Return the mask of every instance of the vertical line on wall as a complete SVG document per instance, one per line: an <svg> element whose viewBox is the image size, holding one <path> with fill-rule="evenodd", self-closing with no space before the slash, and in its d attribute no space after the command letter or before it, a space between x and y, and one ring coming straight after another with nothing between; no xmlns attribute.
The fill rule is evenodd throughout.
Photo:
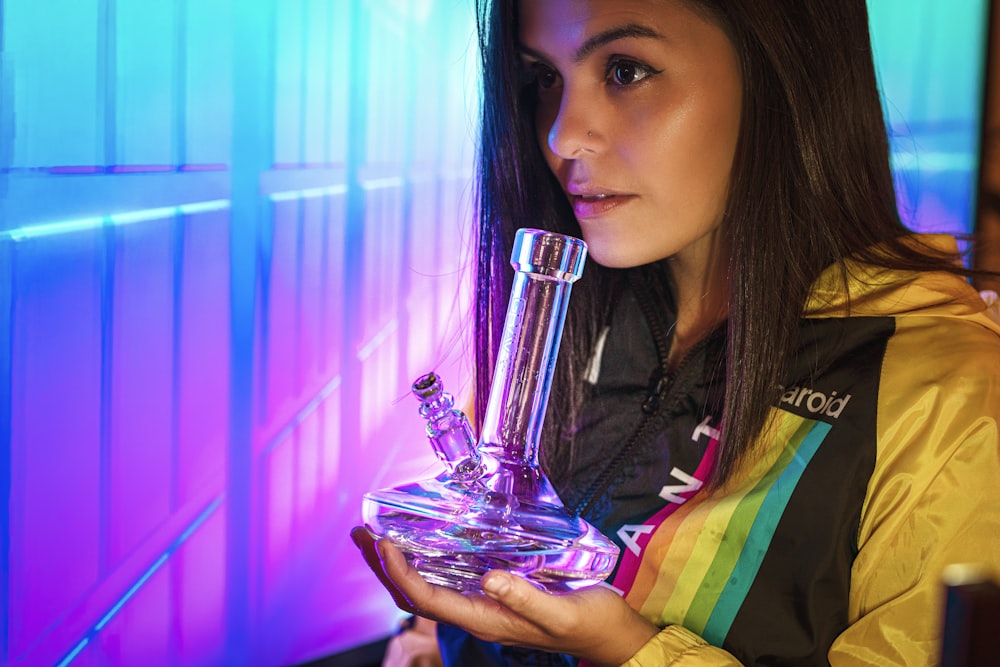
<svg viewBox="0 0 1000 667"><path fill-rule="evenodd" d="M340 319L343 324L343 338L341 364L342 383L340 420L341 454L345 459L340 467L346 473L356 466L354 459L361 458L361 366L357 352L361 342L364 305L362 301L362 280L353 278L362 276L364 268L364 226L366 215L366 197L362 182L362 170L366 160L368 91L365 65L368 61L368 54L364 53L370 33L364 3L352 2L348 20L351 27L347 73L348 81L347 148L346 155L347 177L345 237L343 312Z"/></svg>
<svg viewBox="0 0 1000 667"><path fill-rule="evenodd" d="M270 311L275 203L268 198L261 202L255 240L257 244L256 325L258 330L256 367L259 373L255 378L255 387L252 397L257 402L253 405L257 419L255 425L264 424L268 417L267 393L269 381ZM264 52L258 76L260 114L264 117L259 122L257 180L262 172L274 168L277 114L276 105L278 39L277 35L278 5L274 2L267 13L266 27L261 33L259 47ZM267 561L265 532L268 525L267 500L253 504L251 517L259 528L256 533L258 539L252 540L249 545L253 550L249 568L252 578L247 580L250 597L256 602L254 622L258 623L262 613L261 601L265 599L267 580ZM261 465L251 467L255 488L260 490L262 497L267 491L267 471L264 450L259 450Z"/></svg>
<svg viewBox="0 0 1000 667"><path fill-rule="evenodd" d="M258 269L257 282L259 315L257 322L259 339L257 347L257 366L259 373L253 396L255 401L254 410L257 425L264 425L269 417L268 388L270 380L270 349L271 329L269 316L271 300L275 206L274 202L266 202L264 212L256 228L256 258Z"/></svg>
<svg viewBox="0 0 1000 667"><path fill-rule="evenodd" d="M917 49L913 71L916 79L916 74L929 72L933 71L933 57L935 50L929 46L934 44L934 22L926 19L934 16L934 12L925 11L917 13L921 19L918 27L919 37L916 41L929 47ZM908 140L916 142L917 137L913 136L912 119L919 119L920 128L919 132L926 133L931 122L931 115L929 111L929 102L926 88L915 84L911 89L911 93L907 103L910 124ZM917 205L914 211L915 217L919 206Z"/></svg>
<svg viewBox="0 0 1000 667"><path fill-rule="evenodd" d="M406 379L410 368L407 351L412 347L407 343L410 332L410 321L408 303L413 283L412 278L413 267L412 259L413 230L416 212L414 202L416 186L414 173L417 138L417 87L420 58L418 44L425 44L427 40L410 32L404 46L405 73L403 78L405 83L403 108L412 111L402 114L405 134L400 172L402 177L401 240L400 239L402 269L399 273L397 290L396 315L399 322L400 335L396 337L397 355L397 376ZM413 19L413 25L419 23Z"/></svg>
<svg viewBox="0 0 1000 667"><path fill-rule="evenodd" d="M113 338L113 304L116 233L106 218L101 232L100 277L100 369L99 468L98 565L99 576L104 577L110 569L109 556L111 509L111 445ZM101 143L98 154L98 162L107 168L118 163L117 128L117 23L116 0L98 0L97 72L99 127L98 136Z"/></svg>
<svg viewBox="0 0 1000 667"><path fill-rule="evenodd" d="M171 253L172 257L172 307L171 378L170 455L170 472L169 507L172 514L180 507L180 429L182 374L182 344L184 301L184 283L186 228L188 216L176 213L172 221Z"/></svg>
<svg viewBox="0 0 1000 667"><path fill-rule="evenodd" d="M303 168L306 164L308 105L308 79L310 36L309 18L311 2L305 1L301 5L300 28L301 40L299 54L300 61L299 76L299 101L298 166Z"/></svg>
<svg viewBox="0 0 1000 667"><path fill-rule="evenodd" d="M295 222L296 227L295 252L295 296L293 338L294 342L292 375L296 398L302 398L304 394L305 362L304 351L301 344L303 328L304 242L307 202L305 198L298 198ZM307 169L308 119L307 108L309 100L308 90L309 80L307 73L309 69L310 37L310 13L311 3L305 1L302 6L301 23L301 32L302 36L300 54L301 62L299 82L300 113L299 124L299 166ZM293 490L299 489L297 475L293 476ZM294 532L297 513L293 512L293 530Z"/></svg>
<svg viewBox="0 0 1000 667"><path fill-rule="evenodd" d="M11 477L12 448L11 443L11 425L13 329L13 295L15 287L13 264L14 243L0 241L0 497L6 506L0 513L0 664L8 664L10 621L9 609L11 528L9 503L13 505Z"/></svg>
<svg viewBox="0 0 1000 667"><path fill-rule="evenodd" d="M13 162L13 152L15 136L14 125L14 103L13 68L8 63L5 41L5 32L4 28L7 24L5 11L4 0L0 0L0 230L16 226L15 222L8 217L5 205L8 186L9 173Z"/></svg>
<svg viewBox="0 0 1000 667"><path fill-rule="evenodd" d="M304 300L303 299L304 271L303 267L305 224L307 202L306 198L299 198L296 204L295 229L295 278L292 377L295 398L297 403L306 395L305 376L304 367L306 362L302 345ZM292 470L292 496L293 507L298 507L299 495L301 488L299 466L300 468L301 430L297 425L293 431L289 444L292 448L293 463ZM298 511L293 510L291 522L292 548L295 549L295 542L298 538L301 523ZM302 87L306 87L306 78L303 76Z"/></svg>
<svg viewBox="0 0 1000 667"><path fill-rule="evenodd" d="M169 508L172 513L180 506L180 467L181 463L179 434L180 426L181 380L181 340L183 328L183 280L187 215L178 212L171 219L171 281L172 303L171 367L170 448L170 465ZM174 101L173 120L174 127L173 148L173 161L178 167L186 163L187 77L188 0L177 0L175 7L174 69L173 74Z"/></svg>
<svg viewBox="0 0 1000 667"><path fill-rule="evenodd" d="M319 296L320 301L319 332L319 342L316 364L326 379L329 366L328 342L330 334L328 324L329 320L327 310L330 288L328 278L330 265L329 250L330 230L332 211L331 200L333 195L326 195L321 198L321 237ZM322 162L329 167L333 161L331 151L333 127L333 58L328 54L324 61L323 128L322 132L323 152ZM334 28L336 13L332 2L330 3L324 34L324 43L333 46L337 42ZM326 451L326 447L320 447L320 457ZM318 468L323 468L322 459Z"/></svg>
<svg viewBox="0 0 1000 667"><path fill-rule="evenodd" d="M295 228L295 284L294 304L292 380L296 399L302 399L305 395L305 378L306 378L304 352L301 344L303 332L303 318L304 300L303 296L304 282L304 270L303 263L305 250L304 245L306 211L308 207L306 199L300 198L296 203L296 212L294 220Z"/></svg>
<svg viewBox="0 0 1000 667"><path fill-rule="evenodd" d="M303 239L305 226L304 222L307 205L307 198L301 197L294 202L295 209L293 218L284 220L285 225L293 225L295 262L294 273L292 329L292 355L291 364L292 388L291 393L297 408L301 407L304 395L303 350L301 345L303 297ZM295 423L284 446L291 448L292 465L291 470L291 486L290 490L292 507L290 522L290 549L294 552L297 548L296 541L299 535L300 520L297 510L301 485L299 471L301 432L300 424ZM305 88L305 76L299 85ZM289 230L285 229L281 233L288 234Z"/></svg>
<svg viewBox="0 0 1000 667"><path fill-rule="evenodd" d="M171 220L171 295L172 307L171 330L170 412L168 445L170 449L168 503L169 511L172 516L180 507L180 479L181 457L180 448L181 360L181 334L183 330L183 276L185 252L184 248L187 216L177 212ZM178 648L182 640L182 616L180 612L183 596L182 586L183 576L181 559L176 559L169 571L172 612L170 616L170 638L167 657L170 664L179 664Z"/></svg>
<svg viewBox="0 0 1000 667"><path fill-rule="evenodd" d="M116 0L98 0L97 29L97 71L98 129L97 136L100 143L98 147L99 163L107 167L117 164L118 157L117 138L117 39Z"/></svg>
<svg viewBox="0 0 1000 667"><path fill-rule="evenodd" d="M180 506L180 478L181 456L180 451L181 357L182 353L184 268L186 231L188 216L178 212L171 220L172 298L171 374L170 455L170 471L169 506L172 513ZM172 147L172 161L177 169L187 163L188 52L189 12L188 0L175 0L175 22L173 70L172 74L173 100L172 122L173 126ZM171 585L172 603L178 608L179 585ZM179 614L172 613L171 624L174 634L179 632ZM176 651L175 641L169 643L170 651Z"/></svg>
<svg viewBox="0 0 1000 667"><path fill-rule="evenodd" d="M9 664L9 647L10 617L9 613L11 526L9 507L13 505L11 475L12 451L11 445L13 328L14 324L13 297L16 288L14 268L14 257L15 243L0 240L0 497L7 506L0 513L0 663ZM0 4L0 20L4 16ZM0 202L0 213L4 209Z"/></svg>
<svg viewBox="0 0 1000 667"><path fill-rule="evenodd" d="M173 119L173 162L178 168L187 163L187 70L188 66L187 47L188 17L188 0L175 0L175 24L176 28L174 44L173 83L173 98L174 102Z"/></svg>
<svg viewBox="0 0 1000 667"><path fill-rule="evenodd" d="M325 166L331 166L332 162L331 145L331 137L333 129L333 79L334 75L333 58L327 53L323 61L324 83L322 127L322 138L323 146L322 161ZM336 43L334 25L336 13L334 9L334 1L329 3L328 9L325 15L327 20L323 38L325 44L330 45L331 50Z"/></svg>
<svg viewBox="0 0 1000 667"><path fill-rule="evenodd" d="M99 469L97 563L99 576L104 577L110 571L111 511L111 455L112 383L114 332L114 288L116 241L116 231L106 218L101 232L100 277L100 343L101 347L100 374ZM98 0L97 13L97 96L99 108L98 121L101 125L97 135L100 139L98 163L106 168L118 163L118 28L116 0Z"/></svg>
<svg viewBox="0 0 1000 667"><path fill-rule="evenodd" d="M256 349L256 362L259 373L254 391L254 414L256 426L266 425L271 416L271 406L267 398L271 380L270 366L271 350L271 323L269 315L271 307L274 263L274 244L276 233L276 204L272 199L265 203L256 227L257 259L258 316L256 322L259 337ZM262 145L266 144L267 156L260 166L260 172L274 168L275 158L276 90L278 37L277 28L278 18L276 4L268 33L270 57L266 70L259 82L267 101L262 103L266 105L271 117L267 134L258 138ZM284 206L292 205L286 202Z"/></svg>
<svg viewBox="0 0 1000 667"><path fill-rule="evenodd" d="M11 469L12 363L13 345L14 243L0 240L0 499L7 503L12 501ZM13 141L13 73L8 68L5 46L4 29L6 23L5 0L0 0L0 229L9 226L6 202L9 169L12 163ZM0 512L0 663L9 664L10 615L9 611L11 527L9 509Z"/></svg>
<svg viewBox="0 0 1000 667"><path fill-rule="evenodd" d="M110 561L110 541L112 514L112 430L114 386L114 363L115 287L118 236L120 232L107 218L101 231L102 241L102 251L99 256L100 294L100 366L99 469L98 568L102 578L114 568Z"/></svg>
<svg viewBox="0 0 1000 667"><path fill-rule="evenodd" d="M325 506L326 490L323 484L326 467L326 459L328 455L326 444L326 414L330 403L325 396L316 408L316 431L318 440L316 452L315 466L312 472L316 491L315 502L315 507Z"/></svg>
<svg viewBox="0 0 1000 667"><path fill-rule="evenodd" d="M295 307L293 365L293 383L296 398L300 399L306 395L307 359L302 345L304 321L304 241L308 206L306 198L301 198L297 205L296 226ZM303 169L314 168L309 164L307 149L310 137L309 119L310 53L312 45L311 16L312 2L303 2L300 31L302 36L300 54L301 61L299 84L299 164ZM297 551L302 539L302 518L299 511L302 490L301 451L303 447L301 426L296 426L288 443L292 448L292 498L293 508L291 522L291 548Z"/></svg>
<svg viewBox="0 0 1000 667"><path fill-rule="evenodd" d="M445 152L448 144L445 140L447 125L439 121L436 129L436 140L434 144L434 156L431 165L434 176L434 200L432 229L434 234L439 235L444 233L445 225L443 203L449 192L451 175L448 171ZM439 290L434 291L430 332L431 340L437 341L438 350L453 348L450 340L446 344L441 340L445 332L442 323L442 297ZM439 5L439 12L433 23L438 23L445 34L452 34L457 27L451 24L457 22L452 18L453 12L442 11ZM455 244L434 243L432 247L434 266L440 267L444 265L445 248L454 248ZM449 100L449 92L447 84L447 77L438 75L436 79L435 95L442 100ZM443 42L436 42L438 50L435 55L436 62L446 62L447 50Z"/></svg>
<svg viewBox="0 0 1000 667"><path fill-rule="evenodd" d="M327 373L329 366L328 341L331 334L328 325L327 305L329 301L330 288L328 279L330 266L330 231L332 212L331 195L324 195L320 201L320 241L321 245L318 271L320 276L318 297L320 305L318 317L318 323L319 335L317 347L317 357L315 364L326 382L330 377Z"/></svg>
<svg viewBox="0 0 1000 667"><path fill-rule="evenodd" d="M234 40L232 142L232 209L230 239L230 388L229 435L227 465L226 560L226 664L252 664L256 645L253 620L255 616L252 582L259 581L253 572L254 458L253 446L254 368L254 340L258 270L258 232L271 204L260 195L260 177L273 163L274 102L273 88L275 1L267 0L259 2L233 2Z"/></svg>

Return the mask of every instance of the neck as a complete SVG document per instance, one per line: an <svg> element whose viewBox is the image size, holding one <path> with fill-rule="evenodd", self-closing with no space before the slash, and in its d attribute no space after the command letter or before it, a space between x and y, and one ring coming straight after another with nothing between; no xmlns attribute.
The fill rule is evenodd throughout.
<svg viewBox="0 0 1000 667"><path fill-rule="evenodd" d="M677 319L669 357L670 366L675 368L690 349L706 336L727 317L729 296L728 283L728 252L722 252L721 235L716 233L713 242L706 245L705 251L695 256L673 256L669 262L677 309Z"/></svg>

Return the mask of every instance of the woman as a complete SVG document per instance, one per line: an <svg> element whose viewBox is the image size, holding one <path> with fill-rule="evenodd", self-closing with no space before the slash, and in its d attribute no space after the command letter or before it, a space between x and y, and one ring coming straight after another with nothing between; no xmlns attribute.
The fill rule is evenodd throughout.
<svg viewBox="0 0 1000 667"><path fill-rule="evenodd" d="M400 607L439 621L446 664L572 664L576 658L599 664L659 665L758 664L928 664L939 656L940 572L950 563L976 561L1000 569L1000 435L1000 325L961 275L953 241L911 235L899 221L863 0L498 0L480 11L485 90L481 154L477 368L492 368L510 283L507 261L515 229L529 225L584 237L594 260L574 290L543 441L543 461L564 502L618 541L623 553L610 584L563 595L549 595L502 571L483 576L483 596L464 596L425 584L393 547L356 530L354 538ZM478 377L477 414L483 414L490 377Z"/></svg>

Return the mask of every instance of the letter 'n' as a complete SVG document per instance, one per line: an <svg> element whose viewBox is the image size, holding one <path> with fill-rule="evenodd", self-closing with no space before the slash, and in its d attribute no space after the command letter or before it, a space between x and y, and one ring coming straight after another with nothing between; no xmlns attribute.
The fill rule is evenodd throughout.
<svg viewBox="0 0 1000 667"><path fill-rule="evenodd" d="M686 502L687 498L678 494L697 491L703 486L703 482L694 477L689 475L675 466L671 471L671 476L676 478L684 483L680 485L664 485L658 495L665 500L679 504Z"/></svg>

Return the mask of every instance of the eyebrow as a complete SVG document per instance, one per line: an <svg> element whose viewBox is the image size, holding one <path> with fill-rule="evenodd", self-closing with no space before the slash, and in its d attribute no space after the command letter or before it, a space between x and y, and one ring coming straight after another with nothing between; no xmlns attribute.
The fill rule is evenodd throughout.
<svg viewBox="0 0 1000 667"><path fill-rule="evenodd" d="M640 24L632 23L612 28L588 38L577 50L572 57L573 62L580 63L595 51L605 45L621 39L636 38L665 39L663 35L648 27ZM544 55L522 44L518 45L522 52L544 60Z"/></svg>

